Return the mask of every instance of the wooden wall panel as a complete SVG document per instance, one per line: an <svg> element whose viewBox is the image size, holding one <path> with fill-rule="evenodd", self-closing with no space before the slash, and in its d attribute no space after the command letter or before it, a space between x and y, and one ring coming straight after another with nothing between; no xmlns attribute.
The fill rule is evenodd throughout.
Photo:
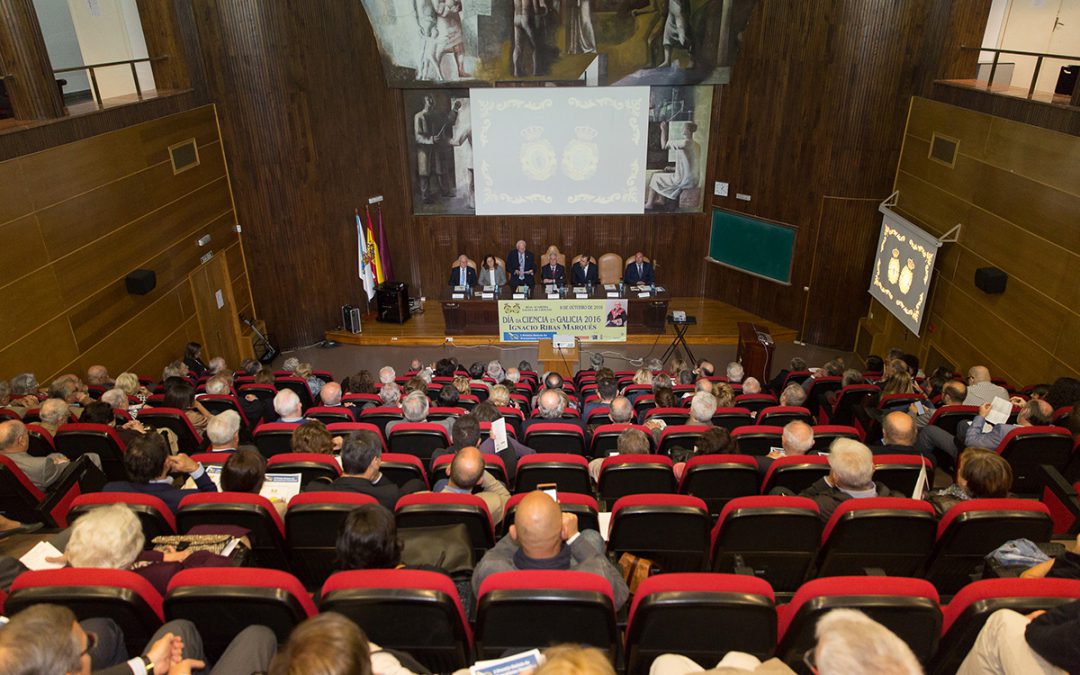
<svg viewBox="0 0 1080 675"><path fill-rule="evenodd" d="M172 332L159 344L155 346L125 368L139 374L160 378L162 374L163 365L176 358L176 345L183 345L191 341L201 341L202 337L197 317L192 314L185 313L189 318Z"/></svg>
<svg viewBox="0 0 1080 675"><path fill-rule="evenodd" d="M899 210L913 221L938 235L959 221L963 226L958 243L944 244L923 334L916 344L922 354L941 354L961 370L981 362L1014 384L1043 383L1064 375L1080 376L1080 291L1075 278L1080 267L1078 219L1080 215L1080 182L1072 180L1080 154L1080 138L923 99L915 99L895 184L900 193ZM955 170L925 160L927 140L934 130L962 138ZM1010 276L1005 293L989 296L974 286L975 269L989 266L1001 268ZM871 311L884 312L875 302Z"/></svg>
<svg viewBox="0 0 1080 675"><path fill-rule="evenodd" d="M29 369L45 382L62 371L83 371L93 363L104 363L114 373L158 358L151 371L158 372L164 361L179 357L187 340L201 339L188 277L202 266L200 259L205 253L240 247L213 106L202 107L0 163L0 215L28 213L0 225L5 246L0 253L5 272L0 289L8 299L0 309L0 378ZM201 165L173 176L166 147L185 138L198 139ZM138 266L155 270L158 286L146 296L128 295L123 277ZM245 274L228 287L248 293ZM213 237L209 247L198 247L197 240L206 233Z"/></svg>

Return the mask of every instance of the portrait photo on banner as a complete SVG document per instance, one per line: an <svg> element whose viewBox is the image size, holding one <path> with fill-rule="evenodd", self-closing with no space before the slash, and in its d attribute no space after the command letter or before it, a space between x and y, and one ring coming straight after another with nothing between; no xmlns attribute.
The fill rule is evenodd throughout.
<svg viewBox="0 0 1080 675"><path fill-rule="evenodd" d="M592 85L668 86L727 83L745 29L758 0L361 0L377 38L388 86L401 88L469 86L489 86L510 81L567 82L589 79Z"/></svg>

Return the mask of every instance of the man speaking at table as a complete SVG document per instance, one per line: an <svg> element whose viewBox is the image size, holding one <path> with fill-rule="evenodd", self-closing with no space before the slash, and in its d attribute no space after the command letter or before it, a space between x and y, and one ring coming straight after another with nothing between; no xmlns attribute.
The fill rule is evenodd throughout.
<svg viewBox="0 0 1080 675"><path fill-rule="evenodd" d="M535 257L533 253L527 250L525 241L521 240L516 243L516 247L508 254L506 259L508 283L515 286L532 286L535 282L534 276L536 265Z"/></svg>

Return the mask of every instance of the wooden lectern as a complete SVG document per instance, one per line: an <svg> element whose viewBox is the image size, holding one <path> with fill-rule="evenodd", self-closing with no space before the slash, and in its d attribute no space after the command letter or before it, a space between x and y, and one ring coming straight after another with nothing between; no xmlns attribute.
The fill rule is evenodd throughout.
<svg viewBox="0 0 1080 675"><path fill-rule="evenodd" d="M738 322L739 337L737 359L743 366L745 377L756 377L763 385L770 380L771 361L775 345L770 333L766 327L744 322Z"/></svg>
<svg viewBox="0 0 1080 675"><path fill-rule="evenodd" d="M579 361L580 351L578 345L568 349L554 349L551 339L543 339L538 342L538 356L544 372L557 372L566 379L572 379Z"/></svg>

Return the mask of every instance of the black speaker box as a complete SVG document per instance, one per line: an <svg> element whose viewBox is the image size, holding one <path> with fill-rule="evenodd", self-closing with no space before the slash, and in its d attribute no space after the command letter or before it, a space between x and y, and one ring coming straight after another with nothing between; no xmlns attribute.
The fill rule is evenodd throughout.
<svg viewBox="0 0 1080 675"><path fill-rule="evenodd" d="M403 323L409 319L411 315L408 299L408 284L401 282L385 282L378 287L376 291L377 321L384 322Z"/></svg>
<svg viewBox="0 0 1080 675"><path fill-rule="evenodd" d="M156 286L156 275L153 270L145 269L137 269L126 276L125 281L126 289L129 294L140 295L144 295L152 291Z"/></svg>
<svg viewBox="0 0 1080 675"><path fill-rule="evenodd" d="M993 267L985 267L983 268L977 268L975 274L975 285L981 290L990 294L999 294L1005 292L1008 276L1003 270Z"/></svg>

